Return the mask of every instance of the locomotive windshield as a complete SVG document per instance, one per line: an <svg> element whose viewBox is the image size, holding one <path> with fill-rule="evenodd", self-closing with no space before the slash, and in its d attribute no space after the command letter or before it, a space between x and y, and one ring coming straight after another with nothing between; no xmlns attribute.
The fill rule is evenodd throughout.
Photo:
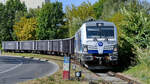
<svg viewBox="0 0 150 84"><path fill-rule="evenodd" d="M87 38L96 38L94 37L99 38L113 38L114 36L114 27L112 26L104 26L98 27L94 26L96 27L87 27Z"/></svg>

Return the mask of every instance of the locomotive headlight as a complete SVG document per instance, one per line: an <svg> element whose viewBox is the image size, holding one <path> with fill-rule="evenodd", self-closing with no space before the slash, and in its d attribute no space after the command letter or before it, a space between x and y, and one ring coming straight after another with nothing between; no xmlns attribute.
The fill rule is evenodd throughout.
<svg viewBox="0 0 150 84"><path fill-rule="evenodd" d="M117 51L117 48L114 48L114 51Z"/></svg>
<svg viewBox="0 0 150 84"><path fill-rule="evenodd" d="M86 45L83 46L83 51L86 52L88 51L88 46Z"/></svg>
<svg viewBox="0 0 150 84"><path fill-rule="evenodd" d="M97 27L103 26L105 24L103 23L97 23Z"/></svg>
<svg viewBox="0 0 150 84"><path fill-rule="evenodd" d="M114 50L116 53L117 49L117 45L114 46Z"/></svg>

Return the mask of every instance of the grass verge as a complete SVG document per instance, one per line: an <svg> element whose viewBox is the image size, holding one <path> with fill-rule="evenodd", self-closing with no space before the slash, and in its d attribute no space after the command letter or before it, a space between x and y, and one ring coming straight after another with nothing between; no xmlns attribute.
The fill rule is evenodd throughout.
<svg viewBox="0 0 150 84"><path fill-rule="evenodd" d="M129 69L124 72L125 74L130 75L137 78L138 79L143 83L141 84L150 84L150 49L144 49L146 50L138 49L137 50L137 55L139 63L135 66L134 67L130 67Z"/></svg>

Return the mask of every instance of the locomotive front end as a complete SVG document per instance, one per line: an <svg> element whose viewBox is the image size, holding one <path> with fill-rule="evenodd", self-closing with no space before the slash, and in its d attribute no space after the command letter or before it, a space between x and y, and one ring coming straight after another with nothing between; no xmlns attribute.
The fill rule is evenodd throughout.
<svg viewBox="0 0 150 84"><path fill-rule="evenodd" d="M84 36L84 40L81 42L83 43L82 48L83 56L82 54L81 61L84 62L85 64L92 65L116 65L118 60L118 56L117 41L117 30L114 24L110 22L94 21L96 22L87 22L86 24L85 31L86 31Z"/></svg>

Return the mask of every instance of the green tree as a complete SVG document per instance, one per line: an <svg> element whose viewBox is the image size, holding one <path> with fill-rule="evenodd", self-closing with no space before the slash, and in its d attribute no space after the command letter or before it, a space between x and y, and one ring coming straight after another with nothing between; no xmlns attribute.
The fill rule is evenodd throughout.
<svg viewBox="0 0 150 84"><path fill-rule="evenodd" d="M38 29L36 30L37 32L37 38L41 40L51 39L55 39L58 38L58 32L60 28L61 27L57 25L59 24L63 24L63 18L64 14L62 8L62 3L58 2L54 2L56 3L47 3L44 5L43 6L40 10L39 13L37 20L38 22Z"/></svg>
<svg viewBox="0 0 150 84"><path fill-rule="evenodd" d="M122 37L122 32L123 32L121 27L120 27L124 19L124 15L122 13L118 12L116 13L112 16L112 17L107 20L111 22L112 22L116 25L117 29L118 38L120 39L121 35ZM119 39L119 41L120 41L120 40Z"/></svg>
<svg viewBox="0 0 150 84"><path fill-rule="evenodd" d="M125 4L124 3L124 7L122 7L119 13L115 13L111 19L108 20L114 22L117 26L118 30L118 34L119 38L118 37L119 45L119 58L121 66L127 66L133 65L137 63L137 60L135 56L136 56L134 52L136 52L136 47L140 47L145 48L149 46L150 46L150 33L147 32L150 32L150 18L147 11L137 0L134 0L129 2ZM128 62L126 61L127 59L128 61Z"/></svg>
<svg viewBox="0 0 150 84"><path fill-rule="evenodd" d="M27 11L25 15L27 18L38 17L38 16L40 9L29 9L28 13Z"/></svg>
<svg viewBox="0 0 150 84"><path fill-rule="evenodd" d="M3 12L2 17L1 15L2 19L1 18L2 22L0 24L1 31L0 29L1 35L1 40L15 40L16 35L13 34L13 26L15 22L15 16L17 12L22 11L26 11L26 9L25 4L23 4L19 1L21 0L8 0L6 3L6 5L4 5Z"/></svg>
<svg viewBox="0 0 150 84"><path fill-rule="evenodd" d="M36 35L35 37L36 33L37 23L36 18L30 18L22 17L18 23L17 21L13 27L15 35L16 33L17 39L21 41L22 40L36 40Z"/></svg>
<svg viewBox="0 0 150 84"><path fill-rule="evenodd" d="M74 18L73 17L72 22L70 26L72 27L69 27L69 33L70 37L75 35L75 34L77 31L81 26L83 22L80 18Z"/></svg>
<svg viewBox="0 0 150 84"><path fill-rule="evenodd" d="M104 18L107 20L113 22L117 26L118 34L118 40L119 46L118 44L119 50L119 64L121 64L121 66L125 66L127 67L131 65L131 64L133 65L137 63L136 58L134 52L136 52L135 46L142 47L144 48L149 46L150 42L150 34L147 32L150 32L149 23L150 25L150 19L148 15L148 11L147 9L148 7L144 5L139 3L138 0L130 0L125 3L121 3L123 4L120 8L120 9L115 12L114 13L112 16ZM105 9L102 10L105 11ZM128 62L126 61L127 59L128 61ZM106 16L108 16L107 14Z"/></svg>
<svg viewBox="0 0 150 84"><path fill-rule="evenodd" d="M111 18L114 14L120 11L120 8L124 6L124 4L129 0L100 0L93 5L94 9L94 10L96 14L97 19L106 19L107 21L107 18Z"/></svg>
<svg viewBox="0 0 150 84"><path fill-rule="evenodd" d="M5 37L5 32L6 32L5 28L2 27L5 27L6 23L5 25L5 21L6 21L4 16L5 14L5 7L1 2L0 5L0 41L5 40L4 35Z"/></svg>
<svg viewBox="0 0 150 84"><path fill-rule="evenodd" d="M144 47L142 48L149 46L150 46L150 32L149 34L150 30L150 18L147 11L138 3L139 2L135 0L135 1L132 2L128 5L122 9L121 13L124 14L125 17L123 23L121 25L122 29L123 27L123 32L125 36L126 39L132 44L134 44L140 47Z"/></svg>
<svg viewBox="0 0 150 84"><path fill-rule="evenodd" d="M70 7L66 7L66 17L68 21L67 26L68 24L69 32L69 37L73 36L75 33L80 27L82 23L88 19L93 18L95 19L96 17L94 12L93 7L90 2L87 3L83 2L80 6L76 7L73 5Z"/></svg>
<svg viewBox="0 0 150 84"><path fill-rule="evenodd" d="M1 2L0 5L0 23L1 23L3 19L3 15L5 14L3 14L5 7Z"/></svg>
<svg viewBox="0 0 150 84"><path fill-rule="evenodd" d="M102 16L104 5L104 3L108 0L98 0L98 2L97 2L93 5L94 11L96 15L97 20L98 19Z"/></svg>

